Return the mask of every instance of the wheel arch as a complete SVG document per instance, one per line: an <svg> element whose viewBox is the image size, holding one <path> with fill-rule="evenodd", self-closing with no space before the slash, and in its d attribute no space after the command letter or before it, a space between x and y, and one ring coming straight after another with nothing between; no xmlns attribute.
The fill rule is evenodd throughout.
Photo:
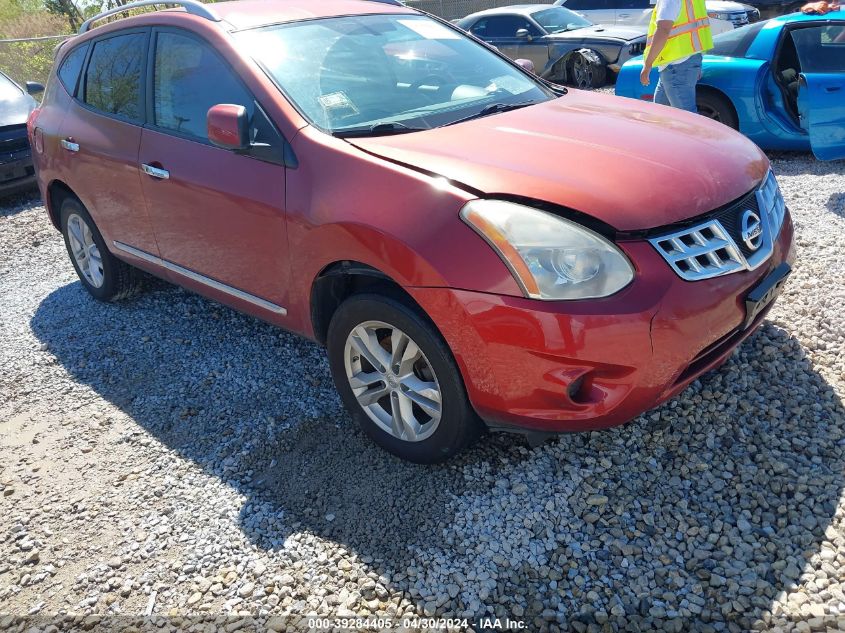
<svg viewBox="0 0 845 633"><path fill-rule="evenodd" d="M701 94L710 94L725 99L732 109L734 117L736 118L738 125L741 123L737 107L732 98L727 93L720 89L711 85L699 83L696 86L696 95Z"/></svg>
<svg viewBox="0 0 845 633"><path fill-rule="evenodd" d="M436 326L421 307L401 285L384 272L372 266L353 260L339 260L329 264L322 269L312 282L310 293L310 315L314 338L321 344L326 344L329 325L334 314L344 300L353 295L369 291L382 293L402 301L418 311L437 330Z"/></svg>
<svg viewBox="0 0 845 633"><path fill-rule="evenodd" d="M51 222L57 230L61 230L61 220L59 216L62 202L69 197L75 198L79 201L79 196L65 183L61 180L55 179L48 184L46 194L45 203Z"/></svg>

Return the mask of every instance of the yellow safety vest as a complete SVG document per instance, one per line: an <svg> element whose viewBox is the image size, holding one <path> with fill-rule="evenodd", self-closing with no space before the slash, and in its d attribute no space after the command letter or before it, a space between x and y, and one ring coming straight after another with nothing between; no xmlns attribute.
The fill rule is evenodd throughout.
<svg viewBox="0 0 845 633"><path fill-rule="evenodd" d="M705 4L705 0L682 0L680 13L673 26L666 44L654 63L655 66L661 66L690 55L707 50L713 47L712 34ZM647 57L657 26L657 13L656 8L652 12L647 35L647 43L644 55Z"/></svg>

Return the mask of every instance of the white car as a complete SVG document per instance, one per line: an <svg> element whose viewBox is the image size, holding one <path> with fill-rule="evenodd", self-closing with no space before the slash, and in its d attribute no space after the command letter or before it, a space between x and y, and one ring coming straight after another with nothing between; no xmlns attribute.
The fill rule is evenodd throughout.
<svg viewBox="0 0 845 633"><path fill-rule="evenodd" d="M608 25L628 25L647 26L655 4L654 0L557 0L555 4L582 14L594 23ZM711 28L714 35L748 24L749 20L745 7L740 3L727 0L706 0L706 6L711 22Z"/></svg>

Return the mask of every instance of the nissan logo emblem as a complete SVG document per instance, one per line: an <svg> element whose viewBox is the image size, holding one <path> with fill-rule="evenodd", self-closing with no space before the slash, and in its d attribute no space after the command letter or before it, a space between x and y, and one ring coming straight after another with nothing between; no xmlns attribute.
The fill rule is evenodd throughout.
<svg viewBox="0 0 845 633"><path fill-rule="evenodd" d="M743 213L741 221L741 237L745 244L750 250L755 251L761 246L763 239L763 231L760 217L753 210L749 209Z"/></svg>

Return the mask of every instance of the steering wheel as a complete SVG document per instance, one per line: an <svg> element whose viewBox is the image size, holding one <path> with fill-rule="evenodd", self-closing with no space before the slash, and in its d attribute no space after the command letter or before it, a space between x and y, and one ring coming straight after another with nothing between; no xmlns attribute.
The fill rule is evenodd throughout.
<svg viewBox="0 0 845 633"><path fill-rule="evenodd" d="M439 75L432 75L427 75L410 85L409 90L412 91L418 90L422 85L433 85L440 88L448 83L449 80Z"/></svg>

